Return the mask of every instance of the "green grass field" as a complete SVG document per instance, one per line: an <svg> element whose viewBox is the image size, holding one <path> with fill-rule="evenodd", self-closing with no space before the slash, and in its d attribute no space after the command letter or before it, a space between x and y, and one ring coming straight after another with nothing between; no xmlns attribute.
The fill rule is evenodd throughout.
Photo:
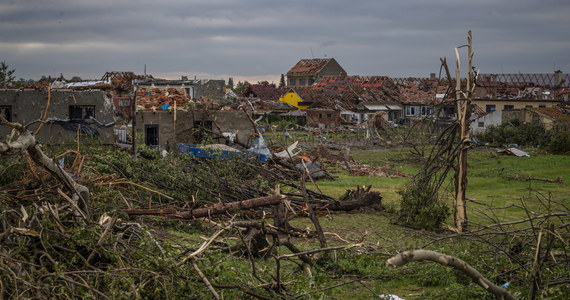
<svg viewBox="0 0 570 300"><path fill-rule="evenodd" d="M370 280L335 289L326 296L339 299L369 299L374 295L392 293L407 299L454 299L467 296L474 299L489 298L480 287L469 285L469 280L457 272L435 264L422 264L411 267L411 271L398 272L384 267L384 261L392 254L411 249L422 248L439 234L411 229L395 225L392 221L399 206L400 198L398 192L408 182L409 178L393 178L350 176L345 172L339 172L334 181L317 181L319 188L325 193L337 197L358 185L370 185L384 197L383 202L388 209L380 212L370 211L362 212L336 213L320 217L320 222L326 234L329 245L364 242L374 247L373 253L341 253L335 264L341 274L353 274L347 276L340 275L339 281L346 281L354 276L369 276ZM468 203L468 216L474 226L491 223L523 219L527 217L525 210L516 207L491 211L486 208L514 205L527 206L532 212L547 212L549 204L554 209L561 209L560 205L549 203L548 199L570 206L570 156L554 155L543 155L531 152L531 157L523 158L495 153L494 149L480 148L469 152L467 198L474 200ZM478 263L477 267L487 274L498 274L498 269L508 267L508 261L498 261L488 254L481 245L465 240L450 240L430 245L429 249L457 255L471 263ZM409 149L392 149L388 150L354 150L352 154L356 161L377 166L389 165L409 174L415 174L421 166L416 159L411 158ZM296 241L304 248L318 248L318 241L306 239ZM308 219L296 219L291 223L302 228L314 228ZM516 180L529 177L554 180L560 177L563 182L526 181ZM447 223L453 225L451 217ZM520 291L525 286L517 286ZM452 197L448 204L452 206Z"/></svg>
<svg viewBox="0 0 570 300"><path fill-rule="evenodd" d="M531 157L523 158L496 153L495 149L479 148L468 153L468 176L467 197L476 202L467 208L478 207L477 203L482 203L490 206L497 207L513 204L521 205L521 198L532 209L540 209L541 205L537 198L545 198L560 202L566 205L570 205L570 156L560 155L544 155L531 153ZM381 192L384 204L397 208L400 198L398 192L410 180L406 178L394 178L350 176L345 172L336 175L337 181L319 181L318 185L323 192L336 197L340 196L349 189L353 189L357 185L373 185L373 190ZM410 149L402 149L376 150L353 150L353 157L356 161L376 166L390 166L411 175L415 175L421 166L416 159L411 158ZM524 217L523 213L513 209L513 215L504 215L506 220ZM521 180L529 177L536 178L554 180L561 178L561 182L529 181ZM447 187L452 190L451 179ZM448 202L452 205L452 193Z"/></svg>

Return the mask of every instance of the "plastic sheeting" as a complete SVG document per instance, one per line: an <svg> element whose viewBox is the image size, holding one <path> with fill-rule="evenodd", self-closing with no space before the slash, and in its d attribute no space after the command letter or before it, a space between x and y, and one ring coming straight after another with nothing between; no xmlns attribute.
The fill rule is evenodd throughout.
<svg viewBox="0 0 570 300"><path fill-rule="evenodd" d="M253 141L250 148L246 150L250 152L257 154L261 154L266 156L271 159L272 155L262 135L260 133Z"/></svg>

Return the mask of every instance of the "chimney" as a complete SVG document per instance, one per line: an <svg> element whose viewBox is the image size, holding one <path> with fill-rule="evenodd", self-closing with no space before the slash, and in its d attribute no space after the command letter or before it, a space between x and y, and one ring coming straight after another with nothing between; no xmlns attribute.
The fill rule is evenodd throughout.
<svg viewBox="0 0 570 300"><path fill-rule="evenodd" d="M430 73L430 80L436 80L437 78L436 77L436 73Z"/></svg>
<svg viewBox="0 0 570 300"><path fill-rule="evenodd" d="M562 83L563 78L563 74L561 70L558 70L554 72L555 78L555 86L560 86Z"/></svg>

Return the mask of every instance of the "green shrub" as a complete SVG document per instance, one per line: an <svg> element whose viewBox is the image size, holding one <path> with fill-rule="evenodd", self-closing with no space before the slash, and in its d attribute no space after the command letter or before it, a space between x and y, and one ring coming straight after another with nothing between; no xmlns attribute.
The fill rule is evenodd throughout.
<svg viewBox="0 0 570 300"><path fill-rule="evenodd" d="M570 121L564 121L566 122L561 122L556 125L551 131L550 139L548 143L547 149L550 153L555 154L570 154Z"/></svg>
<svg viewBox="0 0 570 300"><path fill-rule="evenodd" d="M398 223L411 227L430 230L435 230L440 229L442 225L450 215L450 210L446 203L437 197L437 193L433 193L434 189L430 188L425 185L412 182L404 189L398 192L402 197L400 206L401 208L398 217Z"/></svg>
<svg viewBox="0 0 570 300"><path fill-rule="evenodd" d="M490 126L481 137L481 141L494 144L514 144L532 146L541 146L547 144L548 142L549 135L541 125L533 123L521 123L518 119L514 119L506 123L496 126Z"/></svg>

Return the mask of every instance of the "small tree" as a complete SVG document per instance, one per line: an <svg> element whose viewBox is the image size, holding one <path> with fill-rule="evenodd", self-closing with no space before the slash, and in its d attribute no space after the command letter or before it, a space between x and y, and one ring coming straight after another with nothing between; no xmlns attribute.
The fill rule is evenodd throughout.
<svg viewBox="0 0 570 300"><path fill-rule="evenodd" d="M10 69L8 65L3 61L1 62L0 63L0 88L6 88L12 85L15 79L15 76L13 75L15 71L15 69Z"/></svg>
<svg viewBox="0 0 570 300"><path fill-rule="evenodd" d="M279 86L280 88L285 87L286 84L284 74L281 74L281 76Z"/></svg>
<svg viewBox="0 0 570 300"><path fill-rule="evenodd" d="M238 81L238 82L235 88L233 89L234 91L237 95L241 95L250 84L248 81L243 81L245 82Z"/></svg>
<svg viewBox="0 0 570 300"><path fill-rule="evenodd" d="M269 82L267 81L258 81L258 84L263 85L269 85Z"/></svg>

